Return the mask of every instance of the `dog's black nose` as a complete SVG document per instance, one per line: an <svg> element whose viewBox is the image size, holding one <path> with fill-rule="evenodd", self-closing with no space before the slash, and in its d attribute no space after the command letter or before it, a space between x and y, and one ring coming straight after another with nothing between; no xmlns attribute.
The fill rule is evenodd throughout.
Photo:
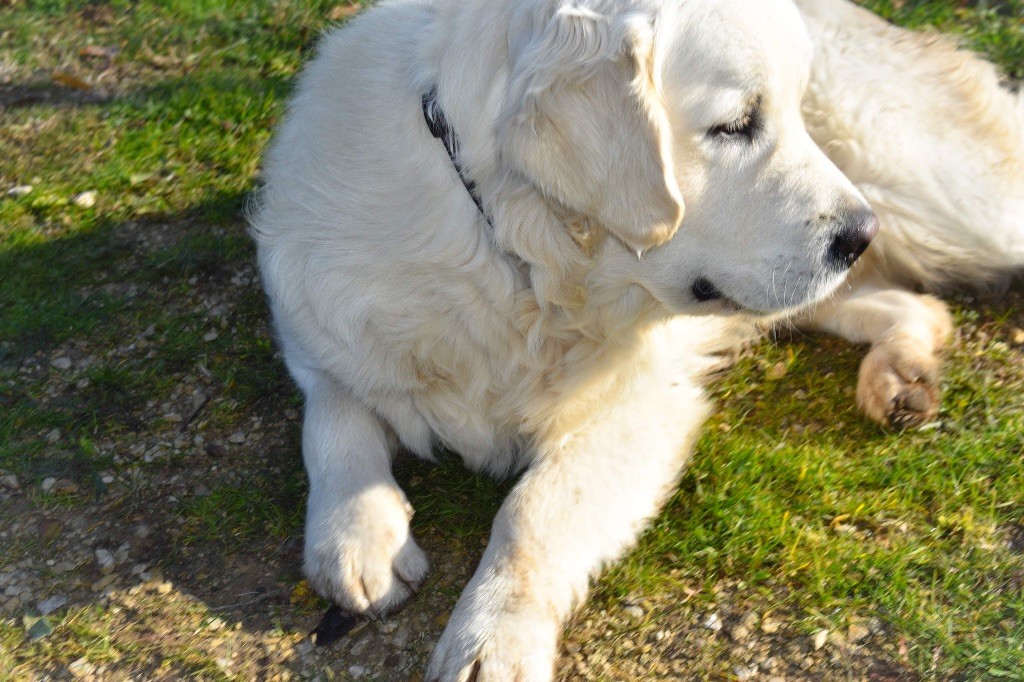
<svg viewBox="0 0 1024 682"><path fill-rule="evenodd" d="M724 296L711 281L703 277L700 277L693 282L691 290L694 297L698 302L705 302L722 298Z"/></svg>
<svg viewBox="0 0 1024 682"><path fill-rule="evenodd" d="M861 256L877 233L879 228L879 222L877 216L869 209L859 209L850 213L830 245L828 252L828 261L835 267L842 269L848 269Z"/></svg>

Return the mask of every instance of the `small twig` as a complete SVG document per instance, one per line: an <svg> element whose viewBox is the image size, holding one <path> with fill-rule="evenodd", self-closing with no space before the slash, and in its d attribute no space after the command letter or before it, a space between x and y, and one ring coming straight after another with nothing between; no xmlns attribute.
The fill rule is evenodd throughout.
<svg viewBox="0 0 1024 682"><path fill-rule="evenodd" d="M212 611L220 611L246 607L258 604L283 595L281 592L268 592L252 600L238 603L213 607L208 610ZM244 593L236 596L243 596L246 594L254 594L252 593Z"/></svg>

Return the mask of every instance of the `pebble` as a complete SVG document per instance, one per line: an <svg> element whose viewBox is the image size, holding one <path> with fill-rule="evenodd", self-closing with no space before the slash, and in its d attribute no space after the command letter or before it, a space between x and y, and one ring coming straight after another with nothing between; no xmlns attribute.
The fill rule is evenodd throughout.
<svg viewBox="0 0 1024 682"><path fill-rule="evenodd" d="M6 488L15 491L20 490L20 486L16 476L12 474L0 476L0 487Z"/></svg>
<svg viewBox="0 0 1024 682"><path fill-rule="evenodd" d="M736 642L741 643L745 641L749 638L750 632L748 628L742 625L739 625L732 629L730 633L731 638Z"/></svg>
<svg viewBox="0 0 1024 682"><path fill-rule="evenodd" d="M848 626L847 639L853 643L859 643L868 637L871 633L869 627L861 623L853 623Z"/></svg>
<svg viewBox="0 0 1024 682"><path fill-rule="evenodd" d="M60 478L55 483L52 488L53 492L63 494L73 494L78 492L79 488L78 484L68 479Z"/></svg>
<svg viewBox="0 0 1024 682"><path fill-rule="evenodd" d="M60 429L53 429L47 433L46 438L47 443L52 445L57 444L60 440L62 435Z"/></svg>
<svg viewBox="0 0 1024 682"><path fill-rule="evenodd" d="M761 625L761 629L764 633L769 634L773 634L777 632L781 629L781 624L778 620L765 619Z"/></svg>
<svg viewBox="0 0 1024 682"><path fill-rule="evenodd" d="M60 357L56 358L51 361L51 366L59 370L67 370L72 367L72 363L71 359L65 356Z"/></svg>
<svg viewBox="0 0 1024 682"><path fill-rule="evenodd" d="M72 197L72 203L81 208L91 208L96 204L97 192L93 190L85 191L77 194Z"/></svg>
<svg viewBox="0 0 1024 682"><path fill-rule="evenodd" d="M709 615L702 624L702 626L716 633L722 629L722 622L717 612L716 612Z"/></svg>
<svg viewBox="0 0 1024 682"><path fill-rule="evenodd" d="M81 657L68 665L68 670L74 677L83 678L92 675L96 669L96 666L90 663L85 657Z"/></svg>
<svg viewBox="0 0 1024 682"><path fill-rule="evenodd" d="M354 679L360 679L365 675L367 671L364 667L358 665L354 665L349 667L348 672L350 676Z"/></svg>
<svg viewBox="0 0 1024 682"><path fill-rule="evenodd" d="M37 610L41 616L45 616L55 611L68 603L68 597L65 595L55 595L38 603Z"/></svg>
<svg viewBox="0 0 1024 682"><path fill-rule="evenodd" d="M624 613L628 616L634 619L639 619L644 616L644 612L643 608L637 605L629 605L624 608Z"/></svg>
<svg viewBox="0 0 1024 682"><path fill-rule="evenodd" d="M237 444L241 444L245 442L246 436L243 432L239 431L231 435L228 439L230 443Z"/></svg>
<svg viewBox="0 0 1024 682"><path fill-rule="evenodd" d="M827 640L829 632L827 629L821 629L812 636L812 644L815 651L820 650L825 644Z"/></svg>
<svg viewBox="0 0 1024 682"><path fill-rule="evenodd" d="M112 572L115 566L115 558L112 552L106 549L100 548L95 550L95 556L98 567L103 574L108 574Z"/></svg>
<svg viewBox="0 0 1024 682"><path fill-rule="evenodd" d="M21 185L10 188L7 192L7 196L14 198L20 198L32 192L34 188L32 185Z"/></svg>
<svg viewBox="0 0 1024 682"><path fill-rule="evenodd" d="M93 592L101 592L112 584L117 578L117 574L111 573L92 584L90 588Z"/></svg>
<svg viewBox="0 0 1024 682"><path fill-rule="evenodd" d="M44 616L35 620L30 624L26 621L26 628L28 636L31 641L35 641L44 638L53 633L52 626Z"/></svg>
<svg viewBox="0 0 1024 682"><path fill-rule="evenodd" d="M738 666L734 668L734 672L737 678L741 682L745 682L754 678L757 674L757 668L755 667Z"/></svg>
<svg viewBox="0 0 1024 682"><path fill-rule="evenodd" d="M217 339L219 335L216 330L211 330L205 334L204 333L203 340L209 342L213 341Z"/></svg>
<svg viewBox="0 0 1024 682"><path fill-rule="evenodd" d="M45 477L41 483L41 488L42 492L46 493L50 492L56 483L56 477Z"/></svg>

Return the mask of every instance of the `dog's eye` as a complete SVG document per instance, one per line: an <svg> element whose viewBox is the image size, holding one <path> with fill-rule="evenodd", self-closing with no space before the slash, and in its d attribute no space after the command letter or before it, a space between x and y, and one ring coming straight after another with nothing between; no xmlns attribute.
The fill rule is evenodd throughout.
<svg viewBox="0 0 1024 682"><path fill-rule="evenodd" d="M746 110L742 116L735 120L709 129L707 135L710 139L717 140L742 141L750 144L761 129L761 110L763 101L762 96L758 95L750 99Z"/></svg>
<svg viewBox="0 0 1024 682"><path fill-rule="evenodd" d="M711 128L708 132L708 137L716 139L744 139L748 142L752 141L757 131L757 123L756 118L752 113L748 113L738 120Z"/></svg>

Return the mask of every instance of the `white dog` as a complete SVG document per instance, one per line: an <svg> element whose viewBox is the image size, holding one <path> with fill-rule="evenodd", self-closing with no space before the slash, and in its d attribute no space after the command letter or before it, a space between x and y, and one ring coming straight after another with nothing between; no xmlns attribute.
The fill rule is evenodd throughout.
<svg viewBox="0 0 1024 682"><path fill-rule="evenodd" d="M352 612L381 615L410 596L428 573L428 560L408 532L412 509L390 473L399 446L427 459L438 444L460 453L469 467L501 475L526 469L494 521L490 542L431 659L429 680L549 680L560 630L594 574L628 547L676 483L708 407L699 385L714 352L736 343L751 326L796 314L800 323L874 345L862 368L858 399L871 418L899 422L928 417L937 408L938 352L951 327L944 305L905 287L991 279L1024 265L1024 103L998 86L993 68L941 41L900 31L839 0L743 0L390 0L327 36L303 76L266 160L266 185L255 222L260 264L288 366L307 399L302 448L310 483L304 568L315 589ZM850 278L846 274L879 228L881 232Z"/></svg>

